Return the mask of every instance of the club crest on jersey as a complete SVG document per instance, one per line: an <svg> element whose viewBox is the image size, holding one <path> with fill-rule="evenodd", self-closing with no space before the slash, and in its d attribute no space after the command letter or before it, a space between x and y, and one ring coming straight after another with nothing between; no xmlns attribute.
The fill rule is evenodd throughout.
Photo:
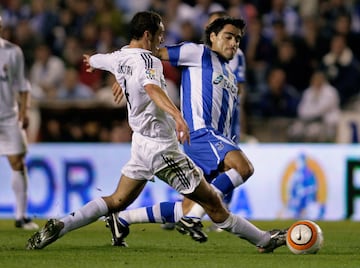
<svg viewBox="0 0 360 268"><path fill-rule="evenodd" d="M224 149L224 144L222 142L218 142L215 144L215 148L216 147L218 151L220 151Z"/></svg>
<svg viewBox="0 0 360 268"><path fill-rule="evenodd" d="M146 72L146 77L149 79L155 79L156 75L156 73L155 69L149 68L147 70L146 68L145 74Z"/></svg>
<svg viewBox="0 0 360 268"><path fill-rule="evenodd" d="M213 82L213 84L217 85L218 84L224 79L223 75L218 75L220 76L217 76Z"/></svg>

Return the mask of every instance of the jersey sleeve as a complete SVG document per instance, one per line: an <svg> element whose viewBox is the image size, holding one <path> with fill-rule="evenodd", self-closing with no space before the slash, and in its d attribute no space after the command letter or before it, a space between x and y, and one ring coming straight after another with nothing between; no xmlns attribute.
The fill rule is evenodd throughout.
<svg viewBox="0 0 360 268"><path fill-rule="evenodd" d="M25 77L25 69L24 56L22 51L19 47L15 47L14 53L15 70L13 71L14 75L14 87L20 92L26 92L31 90L31 87L29 82Z"/></svg>
<svg viewBox="0 0 360 268"><path fill-rule="evenodd" d="M142 60L140 60L138 65L137 68L139 77L139 81L142 86L144 86L148 84L154 84L162 88L163 86L163 68L161 62L158 58L154 57L149 54L142 54L141 56Z"/></svg>
<svg viewBox="0 0 360 268"><path fill-rule="evenodd" d="M203 54L204 49L204 45L187 42L186 42L175 45L169 46L166 47L168 51L169 59L170 63L174 66L198 66L201 62L201 58L200 58Z"/></svg>
<svg viewBox="0 0 360 268"><path fill-rule="evenodd" d="M96 54L91 56L89 60L90 65L92 68L99 69L103 70L108 71L114 74L114 68L113 64L114 60L116 57L115 52L111 53L103 54Z"/></svg>

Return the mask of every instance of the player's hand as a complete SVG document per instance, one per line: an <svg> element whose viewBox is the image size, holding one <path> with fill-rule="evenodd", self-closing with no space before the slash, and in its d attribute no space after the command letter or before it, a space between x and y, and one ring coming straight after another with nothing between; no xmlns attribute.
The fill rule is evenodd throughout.
<svg viewBox="0 0 360 268"><path fill-rule="evenodd" d="M21 126L23 129L27 129L29 125L29 120L28 116L23 116L23 118L20 114L19 119L19 121L21 125Z"/></svg>
<svg viewBox="0 0 360 268"><path fill-rule="evenodd" d="M85 63L86 67L86 72L93 72L94 70L95 69L91 67L89 62L90 56L88 54L84 54L83 57L83 62Z"/></svg>
<svg viewBox="0 0 360 268"><path fill-rule="evenodd" d="M183 118L181 116L181 118L176 120L176 128L177 138L180 143L183 144L186 142L189 144L190 144L190 135L188 126Z"/></svg>
<svg viewBox="0 0 360 268"><path fill-rule="evenodd" d="M112 85L112 90L114 98L114 100L116 104L120 104L121 100L123 99L124 95L123 91L120 85L116 82Z"/></svg>

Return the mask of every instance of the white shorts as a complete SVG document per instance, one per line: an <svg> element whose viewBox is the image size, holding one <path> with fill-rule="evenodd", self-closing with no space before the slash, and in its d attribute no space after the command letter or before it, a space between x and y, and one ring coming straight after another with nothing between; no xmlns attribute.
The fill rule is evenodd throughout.
<svg viewBox="0 0 360 268"><path fill-rule="evenodd" d="M27 141L26 134L25 130L21 128L18 122L14 123L16 124L1 125L0 123L0 155L16 155L24 153L26 153L27 149Z"/></svg>
<svg viewBox="0 0 360 268"><path fill-rule="evenodd" d="M130 178L140 180L152 180L154 176L155 176L167 183L178 192L182 194L187 194L192 193L199 184L203 175L201 169L196 166L191 159L184 154L180 149L177 141L175 138L170 140L156 139L145 137L137 133L133 133L132 139L131 158L122 170L122 174Z"/></svg>

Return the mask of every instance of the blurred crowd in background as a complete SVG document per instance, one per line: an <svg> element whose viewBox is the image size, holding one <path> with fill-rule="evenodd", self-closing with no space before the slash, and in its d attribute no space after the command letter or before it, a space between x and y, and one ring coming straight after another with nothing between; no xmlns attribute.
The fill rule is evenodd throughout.
<svg viewBox="0 0 360 268"><path fill-rule="evenodd" d="M205 0L46 0L0 0L0 14L3 20L3 37L19 45L23 50L26 62L27 74L33 89L32 123L28 134L31 142L126 142L131 140L131 131L127 123L125 103L115 106L112 97L111 86L114 81L113 76L101 71L88 74L82 61L82 54L107 53L118 49L128 42L128 26L130 18L138 11L153 10L161 14L166 28L165 45L186 41L202 42L202 33L210 12L225 10L231 16L244 19L247 25L245 35L240 45L246 60L246 90L243 100L246 119L242 127L243 141L250 140L263 142L336 142L341 118L347 112L360 117L360 0L225 0L221 1ZM164 71L170 96L179 106L179 94L180 72L164 61Z"/></svg>

